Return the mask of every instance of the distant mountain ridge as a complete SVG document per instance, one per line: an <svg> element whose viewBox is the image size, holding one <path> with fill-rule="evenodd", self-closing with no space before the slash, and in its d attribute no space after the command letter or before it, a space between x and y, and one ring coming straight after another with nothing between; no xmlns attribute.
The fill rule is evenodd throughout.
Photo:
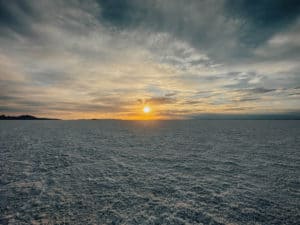
<svg viewBox="0 0 300 225"><path fill-rule="evenodd" d="M59 119L49 118L41 118L30 115L24 115L16 116L12 116L0 115L0 120L57 120Z"/></svg>

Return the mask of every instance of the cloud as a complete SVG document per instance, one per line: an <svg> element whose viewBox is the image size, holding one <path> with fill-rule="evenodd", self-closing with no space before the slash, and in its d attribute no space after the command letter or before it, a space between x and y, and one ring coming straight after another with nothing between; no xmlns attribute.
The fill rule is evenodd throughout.
<svg viewBox="0 0 300 225"><path fill-rule="evenodd" d="M267 93L272 92L277 90L275 89L267 89L262 87L258 87L258 88L247 89L246 91L250 93L257 94Z"/></svg>
<svg viewBox="0 0 300 225"><path fill-rule="evenodd" d="M162 97L154 97L147 99L144 100L144 103L147 104L152 104L156 105L167 104L175 103L176 101L177 100L171 97L165 96Z"/></svg>
<svg viewBox="0 0 300 225"><path fill-rule="evenodd" d="M235 101L239 102L243 102L256 101L261 99L259 98L251 97L253 98L249 97L244 97L246 98L242 98Z"/></svg>
<svg viewBox="0 0 300 225"><path fill-rule="evenodd" d="M118 117L135 114L139 111L140 103L136 100L140 98L142 103L157 105L161 116L188 116L203 112L242 111L249 112L270 110L272 103L274 111L299 110L296 98L298 93L296 89L300 85L299 68L299 13L299 3L295 1L261 1L207 0L169 1L147 0L143 1L133 0L111 1L93 0L81 1L77 0L53 1L17 1L0 1L0 95L1 111L10 112L36 112L54 115L60 115L65 118L88 117Z"/></svg>
<svg viewBox="0 0 300 225"><path fill-rule="evenodd" d="M28 16L33 17L37 16L35 12L32 8L30 4L24 1L18 0L11 2L0 1L0 23L1 27L0 31L2 35L5 35L10 34L11 31L21 35L30 35L32 32L28 18Z"/></svg>
<svg viewBox="0 0 300 225"><path fill-rule="evenodd" d="M245 44L251 46L257 46L269 40L269 38L279 31L283 30L290 25L293 24L299 15L300 7L299 1L295 0L279 0L275 1L261 0L250 1L244 0L227 0L226 5L227 12L231 18L232 17L242 21L239 30L239 39Z"/></svg>

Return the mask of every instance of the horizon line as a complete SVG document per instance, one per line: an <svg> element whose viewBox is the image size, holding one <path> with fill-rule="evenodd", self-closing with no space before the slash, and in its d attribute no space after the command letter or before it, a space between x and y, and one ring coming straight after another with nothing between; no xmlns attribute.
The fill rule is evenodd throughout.
<svg viewBox="0 0 300 225"><path fill-rule="evenodd" d="M67 121L90 120L105 120L128 121L176 121L199 120L300 120L300 113L294 112L294 113L260 114L201 114L185 118L156 118L134 119L111 118L86 118L70 119L56 118L46 117L42 117L25 114L14 116L7 115L3 114L0 114L0 120L60 120Z"/></svg>

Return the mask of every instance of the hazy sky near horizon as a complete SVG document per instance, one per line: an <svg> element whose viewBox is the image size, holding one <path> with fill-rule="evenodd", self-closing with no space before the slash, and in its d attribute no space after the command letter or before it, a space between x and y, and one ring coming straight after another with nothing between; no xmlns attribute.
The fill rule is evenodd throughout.
<svg viewBox="0 0 300 225"><path fill-rule="evenodd" d="M10 1L0 0L0 114L24 114L63 118L143 118L142 109L144 105L149 105L153 108L150 118L188 118L207 113L288 113L300 112L300 1L296 0L126 0L30 0L26 1L18 0Z"/></svg>

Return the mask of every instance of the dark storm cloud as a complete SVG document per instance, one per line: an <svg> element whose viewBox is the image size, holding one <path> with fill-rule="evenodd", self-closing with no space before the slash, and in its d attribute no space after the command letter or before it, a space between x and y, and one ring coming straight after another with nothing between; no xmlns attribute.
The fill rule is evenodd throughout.
<svg viewBox="0 0 300 225"><path fill-rule="evenodd" d="M213 17L209 13L211 10L215 14L219 7L216 7L216 11L211 7L216 3L212 1L195 1L191 0L185 1L180 0L176 1L169 1L145 0L147 1L127 0L124 1L120 0L109 1L101 0L97 2L99 3L101 10L101 14L99 19L110 25L112 25L122 29L131 28L140 28L152 31L163 32L169 33L188 42L194 46L199 47L203 47L207 44L209 44L209 39L214 35L214 24L210 24L210 25L199 22L199 21Z"/></svg>
<svg viewBox="0 0 300 225"><path fill-rule="evenodd" d="M300 2L296 0L284 0L270 1L266 0L254 1L241 0L211 1L205 0L169 1L147 0L143 1L133 0L94 0L98 5L100 10L95 13L100 23L104 23L108 26L114 26L118 29L128 29L141 28L144 30L166 32L188 42L193 46L203 50L211 56L225 60L230 60L230 57L234 57L249 56L249 47L251 49L266 42L272 35L284 29L293 24L299 15L300 9ZM43 4L32 1L8 1L0 0L0 19L1 33L6 34L10 34L4 31L13 31L20 34L33 35L31 22L43 19ZM56 5L59 7L76 6L80 6L85 9L81 1L70 0ZM80 30L75 23L71 23L64 29ZM73 17L73 20L79 22L80 18ZM53 14L53 19L59 19ZM241 43L231 44L236 41Z"/></svg>
<svg viewBox="0 0 300 225"><path fill-rule="evenodd" d="M137 7L137 6L134 1L130 0L114 0L110 1L102 0L97 0L101 8L101 15L98 17L101 19L118 26L127 26L132 24L137 25L137 23L141 22L141 19L145 18L145 14L143 12L147 9L141 7Z"/></svg>
<svg viewBox="0 0 300 225"><path fill-rule="evenodd" d="M296 0L230 0L226 0L226 9L228 16L239 19L243 21L242 25L239 30L239 37L243 43L252 46L256 46L269 39L274 33L286 28L291 24L299 17L300 9L300 1Z"/></svg>
<svg viewBox="0 0 300 225"><path fill-rule="evenodd" d="M249 51L254 48L266 42L272 35L285 29L295 22L300 12L300 2L297 0L257 0L253 1L243 0L209 1L204 0L172 1L164 1L148 0L144 1L128 0L115 0L111 1L97 0L101 8L100 20L103 20L112 25L122 28L143 27L143 29L147 29L171 33L179 38L187 41L194 46L205 50L216 58L224 54L233 57L250 56ZM232 41L240 42L232 45ZM206 20L208 23L201 22Z"/></svg>
<svg viewBox="0 0 300 225"><path fill-rule="evenodd" d="M30 35L32 34L32 30L30 26L30 19L37 19L39 18L37 12L33 9L31 3L30 5L28 1L18 0L12 1L0 0L0 31L1 35L6 35L11 34L8 32L14 32L21 35Z"/></svg>

